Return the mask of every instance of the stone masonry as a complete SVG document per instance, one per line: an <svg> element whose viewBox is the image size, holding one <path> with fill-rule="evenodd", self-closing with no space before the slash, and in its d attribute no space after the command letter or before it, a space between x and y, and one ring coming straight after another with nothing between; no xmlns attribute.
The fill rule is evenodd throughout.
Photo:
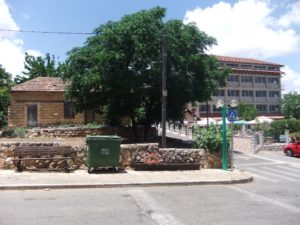
<svg viewBox="0 0 300 225"><path fill-rule="evenodd" d="M147 153L157 152L160 156L162 160L169 163L176 162L184 162L182 163L194 162L199 163L201 168L221 168L221 159L220 154L211 154L201 149L159 149L158 144L154 143L150 144L122 144L120 152L120 166L124 168L132 167L135 160L139 160L144 161ZM15 167L13 160L13 152L16 146L32 146L36 145L43 146L50 146L55 144L53 143L0 143L0 169L14 169ZM87 157L87 150L86 145L82 145L78 146L72 146L76 153L76 158L68 160L68 164L71 170L86 169ZM29 169L35 169L46 168L51 170L63 168L64 164L62 160L56 159L54 158L50 160L29 160L25 161L25 166Z"/></svg>

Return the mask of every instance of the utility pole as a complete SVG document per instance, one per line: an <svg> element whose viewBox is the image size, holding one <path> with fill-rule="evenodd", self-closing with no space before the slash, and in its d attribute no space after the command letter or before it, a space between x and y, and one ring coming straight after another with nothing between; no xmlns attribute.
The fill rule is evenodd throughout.
<svg viewBox="0 0 300 225"><path fill-rule="evenodd" d="M167 45L166 38L166 32L165 27L162 32L162 140L161 144L162 148L165 148L166 146L166 101L167 97L166 82L166 59L167 55L166 50Z"/></svg>

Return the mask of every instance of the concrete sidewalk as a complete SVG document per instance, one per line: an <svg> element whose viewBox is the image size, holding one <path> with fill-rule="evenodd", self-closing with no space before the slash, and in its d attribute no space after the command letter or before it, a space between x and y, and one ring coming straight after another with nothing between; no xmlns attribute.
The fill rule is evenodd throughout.
<svg viewBox="0 0 300 225"><path fill-rule="evenodd" d="M246 172L238 170L230 171L226 171L218 169L200 169L202 170L170 171L143 171L125 170L118 173L104 173L88 174L86 170L78 170L70 173L58 172L46 172L26 171L19 173L13 170L0 170L0 190L17 190L40 189L53 189L76 188L94 188L117 187L153 186L193 185L210 184L233 184L251 182L254 178Z"/></svg>

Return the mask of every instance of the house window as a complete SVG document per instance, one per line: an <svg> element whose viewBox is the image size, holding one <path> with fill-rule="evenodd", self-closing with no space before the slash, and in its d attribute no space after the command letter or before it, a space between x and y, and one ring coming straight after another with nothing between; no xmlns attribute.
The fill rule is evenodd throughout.
<svg viewBox="0 0 300 225"><path fill-rule="evenodd" d="M230 97L239 96L239 90L227 90L227 95Z"/></svg>
<svg viewBox="0 0 300 225"><path fill-rule="evenodd" d="M266 77L255 77L255 82L258 83L266 83Z"/></svg>
<svg viewBox="0 0 300 225"><path fill-rule="evenodd" d="M256 105L256 108L258 112L266 112L267 110L267 106L265 105Z"/></svg>
<svg viewBox="0 0 300 225"><path fill-rule="evenodd" d="M214 96L224 96L224 90L216 90L214 94Z"/></svg>
<svg viewBox="0 0 300 225"><path fill-rule="evenodd" d="M276 77L269 77L268 80L269 83L278 84L279 83L279 79Z"/></svg>
<svg viewBox="0 0 300 225"><path fill-rule="evenodd" d="M75 107L73 102L65 102L64 105L64 118L75 118Z"/></svg>
<svg viewBox="0 0 300 225"><path fill-rule="evenodd" d="M241 82L245 82L250 83L252 82L252 77L250 76L242 76L241 78Z"/></svg>
<svg viewBox="0 0 300 225"><path fill-rule="evenodd" d="M269 107L269 111L272 112L279 112L280 106L278 105L270 105Z"/></svg>
<svg viewBox="0 0 300 225"><path fill-rule="evenodd" d="M270 91L269 93L269 97L278 98L279 96L279 92L277 91Z"/></svg>
<svg viewBox="0 0 300 225"><path fill-rule="evenodd" d="M253 91L249 90L242 90L242 96L245 97L253 97Z"/></svg>
<svg viewBox="0 0 300 225"><path fill-rule="evenodd" d="M256 97L266 97L266 91L256 91Z"/></svg>
<svg viewBox="0 0 300 225"><path fill-rule="evenodd" d="M239 80L238 76L236 75L230 75L227 77L227 81L230 82L238 82Z"/></svg>

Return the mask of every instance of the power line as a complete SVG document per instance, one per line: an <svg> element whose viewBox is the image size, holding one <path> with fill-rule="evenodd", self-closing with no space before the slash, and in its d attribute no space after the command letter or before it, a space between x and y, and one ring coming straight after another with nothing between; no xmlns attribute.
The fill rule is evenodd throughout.
<svg viewBox="0 0 300 225"><path fill-rule="evenodd" d="M60 31L47 31L29 30L24 30L6 29L0 29L0 32L10 32L27 33L44 34L50 34L67 35L103 35L110 36L125 35L129 35L126 33L108 33L90 32L78 32ZM163 34L159 33L157 34L155 34L153 35L160 36ZM135 34L131 34L134 36L135 36Z"/></svg>
<svg viewBox="0 0 300 225"><path fill-rule="evenodd" d="M68 35L89 35L96 34L98 33L92 32L77 32L55 31L45 31L29 30L21 30L5 29L0 29L0 32L14 32L25 33L29 33L46 34L51 34Z"/></svg>

